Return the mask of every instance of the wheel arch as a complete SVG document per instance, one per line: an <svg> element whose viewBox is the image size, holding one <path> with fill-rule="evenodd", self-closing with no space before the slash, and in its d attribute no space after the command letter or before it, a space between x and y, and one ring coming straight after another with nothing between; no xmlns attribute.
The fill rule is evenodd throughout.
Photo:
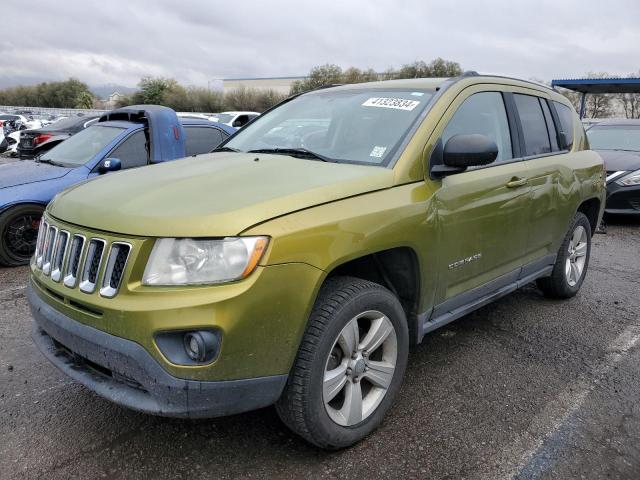
<svg viewBox="0 0 640 480"><path fill-rule="evenodd" d="M417 314L420 298L421 279L420 272L420 263L417 253L413 248L406 246L399 246L370 253L354 258L345 259L331 268L324 279L322 284L331 278L338 276L349 276L366 280L382 285L391 291L401 303L407 319L411 342L415 343L417 336Z"/></svg>
<svg viewBox="0 0 640 480"><path fill-rule="evenodd" d="M599 214L601 207L601 203L600 199L596 197L592 197L583 201L577 208L577 212L581 212L588 218L591 228L591 232L592 236L594 235L596 230L598 226Z"/></svg>

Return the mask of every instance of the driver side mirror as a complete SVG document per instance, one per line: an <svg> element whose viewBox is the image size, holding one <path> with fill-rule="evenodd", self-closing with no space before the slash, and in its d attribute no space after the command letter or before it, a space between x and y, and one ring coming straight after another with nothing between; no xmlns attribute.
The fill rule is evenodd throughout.
<svg viewBox="0 0 640 480"><path fill-rule="evenodd" d="M439 177L449 174L464 172L468 167L477 166L483 166L494 162L498 154L498 148L495 142L485 135L477 134L461 134L452 136L447 142L442 150L441 141L434 151L434 155L432 155L431 170L432 175ZM436 153L439 159L432 159Z"/></svg>
<svg viewBox="0 0 640 480"><path fill-rule="evenodd" d="M98 172L101 174L120 170L122 168L121 161L116 158L107 158L102 160L98 168Z"/></svg>
<svg viewBox="0 0 640 480"><path fill-rule="evenodd" d="M242 119L237 119L232 122L232 127L237 128L238 128L242 127L244 123Z"/></svg>

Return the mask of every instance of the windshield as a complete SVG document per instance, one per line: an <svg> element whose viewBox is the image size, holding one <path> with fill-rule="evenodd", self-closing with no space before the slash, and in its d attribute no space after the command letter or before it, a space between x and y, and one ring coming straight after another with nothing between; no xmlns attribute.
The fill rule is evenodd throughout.
<svg viewBox="0 0 640 480"><path fill-rule="evenodd" d="M640 151L640 125L596 125L589 129L587 133L591 149L598 150L621 150Z"/></svg>
<svg viewBox="0 0 640 480"><path fill-rule="evenodd" d="M227 114L217 114L213 115L213 117L218 120L213 120L222 123L227 123L231 122L235 115Z"/></svg>
<svg viewBox="0 0 640 480"><path fill-rule="evenodd" d="M123 132L122 128L94 125L72 136L68 139L43 154L40 160L44 162L49 162L58 165L68 167L74 167L83 165L90 160L101 150Z"/></svg>
<svg viewBox="0 0 640 480"><path fill-rule="evenodd" d="M20 117L16 115L0 115L0 119L1 121L10 120L8 121L19 120L20 118Z"/></svg>
<svg viewBox="0 0 640 480"><path fill-rule="evenodd" d="M223 146L241 151L284 149L289 151L273 153L292 154L291 148L313 153L327 161L376 165L387 165L401 142L426 106L432 95L429 91L377 90L355 90L333 90L319 91L297 97L264 115L237 133ZM313 158L307 154L302 158Z"/></svg>

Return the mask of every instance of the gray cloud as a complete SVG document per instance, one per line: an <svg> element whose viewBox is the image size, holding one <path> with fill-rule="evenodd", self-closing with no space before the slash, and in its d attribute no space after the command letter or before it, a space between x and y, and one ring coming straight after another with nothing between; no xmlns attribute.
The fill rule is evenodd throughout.
<svg viewBox="0 0 640 480"><path fill-rule="evenodd" d="M105 2L31 0L28 5L14 1L2 6L4 22L0 42L0 86L76 77L92 85L112 83L134 86L142 75L160 75L172 77L186 84L205 85L211 78L303 75L314 65L328 63L381 70L420 59L429 60L439 56L460 62L464 68L523 77L547 79L580 75L588 71L604 71L622 75L640 69L640 30L637 26L640 15L640 3L636 0L611 0L605 4L597 0L534 1L490 0L481 1L361 0L322 3L287 0L224 2L209 0L177 1L161 0L112 0Z"/></svg>

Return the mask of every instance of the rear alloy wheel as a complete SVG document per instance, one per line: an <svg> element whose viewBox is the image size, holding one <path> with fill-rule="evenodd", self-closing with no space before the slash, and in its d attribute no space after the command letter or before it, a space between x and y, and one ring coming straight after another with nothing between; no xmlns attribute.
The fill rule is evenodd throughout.
<svg viewBox="0 0 640 480"><path fill-rule="evenodd" d="M350 277L334 277L326 281L317 298L284 392L276 405L279 416L291 429L310 442L322 448L335 449L347 447L359 441L378 426L393 402L402 382L408 355L408 329L405 314L399 301L390 291L376 283Z"/></svg>
<svg viewBox="0 0 640 480"><path fill-rule="evenodd" d="M579 211L574 217L571 225L559 250L551 275L537 280L537 284L546 296L554 298L569 298L574 296L580 288L585 278L590 256L591 244L591 226L587 217Z"/></svg>
<svg viewBox="0 0 640 480"><path fill-rule="evenodd" d="M35 250L39 225L44 210L43 206L31 204L15 206L0 214L0 265L9 266L13 266L24 265L28 263Z"/></svg>

